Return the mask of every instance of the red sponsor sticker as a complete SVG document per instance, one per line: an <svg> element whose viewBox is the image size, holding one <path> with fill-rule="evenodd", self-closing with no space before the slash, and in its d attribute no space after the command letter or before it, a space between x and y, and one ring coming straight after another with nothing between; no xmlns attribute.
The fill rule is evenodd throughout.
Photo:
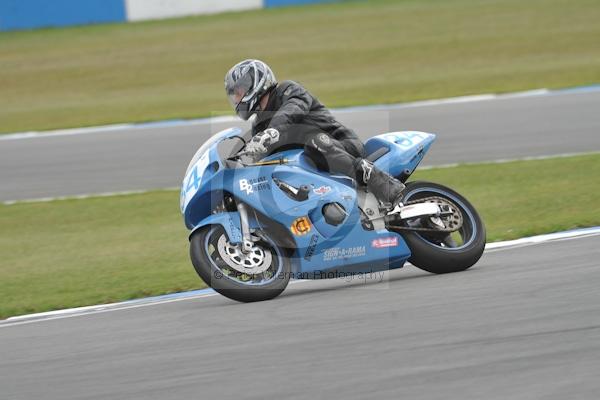
<svg viewBox="0 0 600 400"><path fill-rule="evenodd" d="M387 237L385 238L380 238L372 240L371 246L374 248L382 248L393 247L398 246L398 237Z"/></svg>
<svg viewBox="0 0 600 400"><path fill-rule="evenodd" d="M312 190L315 192L313 193L317 194L322 195L327 193L331 191L331 187L329 186L321 186Z"/></svg>

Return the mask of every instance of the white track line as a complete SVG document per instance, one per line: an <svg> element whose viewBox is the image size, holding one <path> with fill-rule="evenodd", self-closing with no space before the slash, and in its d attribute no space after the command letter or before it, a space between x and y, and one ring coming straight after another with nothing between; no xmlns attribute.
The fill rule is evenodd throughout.
<svg viewBox="0 0 600 400"><path fill-rule="evenodd" d="M40 138L79 135L113 132L116 131L124 131L123 133L136 130L143 129L159 128L171 126L184 126L207 125L216 123L235 122L240 122L239 118L232 116L222 116L220 117L212 117L197 119L184 120L162 121L143 123L131 123L97 126L46 131L39 131L23 132L4 134L0 134L0 141L7 140L16 140Z"/></svg>
<svg viewBox="0 0 600 400"><path fill-rule="evenodd" d="M569 239L600 235L600 226L596 226L598 227L584 228L547 234L539 235L512 240L499 242L490 243L486 244L486 252L493 252L497 250L501 250L510 248L523 247L553 241L565 240Z"/></svg>
<svg viewBox="0 0 600 400"><path fill-rule="evenodd" d="M111 132L122 130L122 133L143 129L160 128L170 126L183 126L206 125L229 122L240 122L236 116L219 116L213 117L185 120L172 120L141 123L129 123L48 131L37 131L0 134L0 141L29 139ZM392 110L406 108L422 107L473 102L551 95L586 93L600 91L600 86L596 85L586 87L551 90L545 88L502 94L482 94L412 102L391 104L381 104L331 109L336 113L343 113L379 110Z"/></svg>
<svg viewBox="0 0 600 400"><path fill-rule="evenodd" d="M93 194L86 194L67 196L51 197L35 198L31 199L15 200L11 200L2 202L2 204L7 205L12 205L22 203L40 203L67 200L85 199L99 197L105 197L122 196L136 194L142 194L147 193L152 191L173 190L177 190L180 188L164 188L166 189L144 190L135 190L116 192L108 192Z"/></svg>
<svg viewBox="0 0 600 400"><path fill-rule="evenodd" d="M115 192L92 193L68 196L50 197L16 200L3 201L1 204L6 205L11 205L27 203L42 203L66 200L74 200L105 197L122 196L138 194L145 194L151 192L174 191L179 191L181 187L170 187L168 188L161 188L142 190L135 190Z"/></svg>
<svg viewBox="0 0 600 400"><path fill-rule="evenodd" d="M109 304L90 306L12 317L0 322L0 328L53 320L115 311L132 309L187 300L191 300L215 296L218 294L210 289L196 291L179 293L170 295L160 296ZM600 235L600 226L541 235L502 242L488 243L485 249L485 253L495 252L503 250L518 248L550 242L574 239ZM309 282L312 280L297 280L290 283L299 284Z"/></svg>
<svg viewBox="0 0 600 400"><path fill-rule="evenodd" d="M0 321L0 328L54 320L104 313L112 311L125 310L132 309L154 305L170 303L181 301L214 296L219 293L213 292L204 294L152 302L128 305L127 302L121 303L116 303L101 305L53 311L48 313L44 313L25 315L10 318L3 320L7 322Z"/></svg>
<svg viewBox="0 0 600 400"><path fill-rule="evenodd" d="M490 164L501 164L513 162L544 160L558 158L565 158L577 156L582 156L600 154L600 151L592 151L588 152L560 153L559 154L521 157L519 158L512 158L482 161L459 163L454 163L434 165L429 165L419 166L416 170L428 170L442 168L453 168L461 166L470 166Z"/></svg>

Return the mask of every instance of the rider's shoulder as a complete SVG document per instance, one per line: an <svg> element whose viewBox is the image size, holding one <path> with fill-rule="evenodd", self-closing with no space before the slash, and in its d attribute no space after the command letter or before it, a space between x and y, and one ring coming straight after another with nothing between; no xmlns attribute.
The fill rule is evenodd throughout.
<svg viewBox="0 0 600 400"><path fill-rule="evenodd" d="M285 80L280 82L277 86L277 91L280 93L284 95L289 95L293 91L304 91L306 90L302 85L295 81L291 80Z"/></svg>

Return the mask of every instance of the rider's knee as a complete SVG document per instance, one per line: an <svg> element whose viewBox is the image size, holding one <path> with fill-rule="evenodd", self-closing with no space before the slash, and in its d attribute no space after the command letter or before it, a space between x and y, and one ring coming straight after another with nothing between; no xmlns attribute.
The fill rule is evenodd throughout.
<svg viewBox="0 0 600 400"><path fill-rule="evenodd" d="M358 139L348 139L341 142L345 150L354 157L361 158L365 157L365 155L364 144Z"/></svg>
<svg viewBox="0 0 600 400"><path fill-rule="evenodd" d="M305 151L311 152L316 151L320 153L325 154L329 152L333 146L333 140L327 134L323 133L318 133L320 134L315 135L306 142L305 147Z"/></svg>

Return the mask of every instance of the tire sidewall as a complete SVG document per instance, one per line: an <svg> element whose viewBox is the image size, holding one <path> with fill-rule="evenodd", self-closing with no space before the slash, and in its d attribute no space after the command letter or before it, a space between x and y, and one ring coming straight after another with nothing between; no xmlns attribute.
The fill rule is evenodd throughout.
<svg viewBox="0 0 600 400"><path fill-rule="evenodd" d="M461 203L459 206L464 208L471 214L476 230L474 239L467 246L456 249L446 249L433 245L416 232L410 232L404 231L400 233L405 240L412 253L409 261L414 265L421 269L434 273L446 273L462 271L474 265L480 258L485 247L486 237L485 227L481 218L471 203L461 195L455 191L445 186L439 184L421 181L416 181L408 183L405 192L405 199L410 201L411 194L423 191L418 189L431 189L432 192L440 191L453 197Z"/></svg>

